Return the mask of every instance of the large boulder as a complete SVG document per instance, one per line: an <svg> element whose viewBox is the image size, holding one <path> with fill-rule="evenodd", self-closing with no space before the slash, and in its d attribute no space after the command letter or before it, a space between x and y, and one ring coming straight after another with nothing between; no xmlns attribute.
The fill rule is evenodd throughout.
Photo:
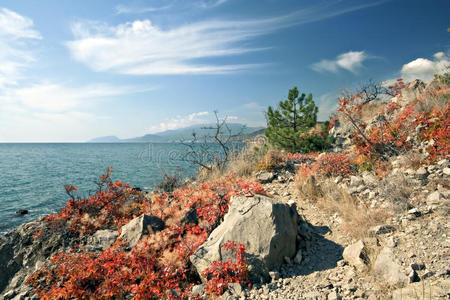
<svg viewBox="0 0 450 300"><path fill-rule="evenodd" d="M297 254L296 243L298 216L295 205L290 206L268 197L258 195L253 197L234 196L231 200L231 206L222 223L211 234L207 241L197 249L190 259L199 274L214 261L225 261L233 255L227 251L222 251L221 246L228 241L245 244L247 257L251 272L251 280L255 282L271 280L268 271L279 267L283 262L284 257L292 258Z"/></svg>
<svg viewBox="0 0 450 300"><path fill-rule="evenodd" d="M121 228L121 234L119 238L127 243L129 247L134 247L137 243L143 236L148 234L154 232L162 231L164 229L165 225L164 221L157 217L144 214L135 218Z"/></svg>

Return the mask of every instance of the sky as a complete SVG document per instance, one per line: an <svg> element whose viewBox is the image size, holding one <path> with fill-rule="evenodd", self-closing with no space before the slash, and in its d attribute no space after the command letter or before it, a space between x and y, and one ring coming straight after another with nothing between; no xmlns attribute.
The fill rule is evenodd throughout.
<svg viewBox="0 0 450 300"><path fill-rule="evenodd" d="M213 121L215 111L230 121L255 126L265 126L264 109L285 99L290 88L297 86L302 93L311 94L319 110L319 120L326 120L334 109L341 90L356 87L369 80L382 82L402 77L407 81L416 79L431 80L434 73L443 73L450 64L449 21L450 1L446 0L235 0L107 0L85 1L55 0L1 0L0 5L0 142L83 142L96 137L114 135L120 138L129 138Z"/></svg>

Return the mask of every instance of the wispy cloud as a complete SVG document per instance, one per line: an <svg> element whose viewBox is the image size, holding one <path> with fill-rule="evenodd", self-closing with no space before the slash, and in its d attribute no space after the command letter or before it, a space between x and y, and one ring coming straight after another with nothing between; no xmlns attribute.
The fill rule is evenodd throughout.
<svg viewBox="0 0 450 300"><path fill-rule="evenodd" d="M0 11L0 36L4 37L5 36L9 38L16 39L40 39L42 38L39 32L34 29L34 24L32 20L15 12L5 8L1 8Z"/></svg>
<svg viewBox="0 0 450 300"><path fill-rule="evenodd" d="M115 12L117 15L124 14L140 14L159 11L166 10L172 7L171 5L162 6L158 7L135 7L123 5L116 5L115 8Z"/></svg>
<svg viewBox="0 0 450 300"><path fill-rule="evenodd" d="M94 84L86 86L76 86L52 82L42 82L23 87L13 86L0 90L0 141L14 141L18 142L25 141L81 141L95 130L101 121L107 120L109 116L103 114L101 107L114 98L139 92L144 92L151 89L128 86L117 86L106 84ZM9 129L2 131L5 127Z"/></svg>
<svg viewBox="0 0 450 300"><path fill-rule="evenodd" d="M434 54L432 60L424 58L418 58L402 66L401 75L404 80L409 81L416 79L420 79L426 81L433 79L433 74L441 74L449 71L450 67L450 58L448 53L443 52L439 52Z"/></svg>
<svg viewBox="0 0 450 300"><path fill-rule="evenodd" d="M213 120L208 112L204 111L202 112L192 113L186 116L179 116L175 118L169 120L165 122L161 122L160 124L151 126L147 131L150 133L155 133L162 132L168 130L172 130L198 124L204 124L212 121Z"/></svg>
<svg viewBox="0 0 450 300"><path fill-rule="evenodd" d="M72 29L74 40L67 42L67 46L75 60L85 64L95 71L108 71L123 74L143 75L170 74L226 74L263 66L265 62L258 64L229 64L231 65L201 63L201 59L241 55L249 52L267 50L264 48L245 46L256 37L272 33L283 28L322 20L379 4L386 1L377 1L362 4L355 2L349 5L343 5L341 0L319 4L281 16L249 20L210 20L197 22L164 30L147 19L129 22L115 26L90 22L78 22L73 24Z"/></svg>
<svg viewBox="0 0 450 300"><path fill-rule="evenodd" d="M362 62L370 57L363 51L350 51L339 55L333 60L324 59L312 65L311 68L316 71L321 72L331 72L335 73L342 69L355 73L362 67Z"/></svg>
<svg viewBox="0 0 450 300"><path fill-rule="evenodd" d="M3 8L0 11L0 87L17 84L17 82L23 73L21 72L36 60L33 54L29 49L29 42L33 40L38 40L42 38L39 32L34 29L33 21L10 10Z"/></svg>
<svg viewBox="0 0 450 300"><path fill-rule="evenodd" d="M75 109L82 109L88 106L92 106L93 102L103 98L145 91L151 88L141 89L134 87L121 87L104 84L98 84L86 86L75 87L49 82L43 82L26 87L18 88L12 88L4 89L0 96L0 100L5 103L15 104L27 109L31 109L35 111L48 112L66 112Z"/></svg>

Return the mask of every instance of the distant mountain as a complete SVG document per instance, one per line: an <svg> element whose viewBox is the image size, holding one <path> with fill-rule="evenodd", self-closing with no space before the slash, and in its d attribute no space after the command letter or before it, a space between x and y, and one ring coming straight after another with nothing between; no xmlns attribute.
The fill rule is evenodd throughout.
<svg viewBox="0 0 450 300"><path fill-rule="evenodd" d="M105 137L100 137L92 139L93 140L87 141L90 143L114 143L121 142L121 141L118 137L114 136L103 136Z"/></svg>
<svg viewBox="0 0 450 300"><path fill-rule="evenodd" d="M163 143L184 141L188 141L192 140L194 131L199 140L203 141L205 137L210 137L214 136L216 129L216 124L203 124L201 125L195 125L183 128L173 130L169 130L162 132L153 134L149 134L139 137L127 139L119 139L114 136L101 137L88 141L90 143L107 143L111 142L120 143ZM222 134L227 135L229 134L237 136L232 140L244 140L249 138L256 132L260 132L264 130L264 127L246 127L245 125L237 123L227 123L228 129L222 127Z"/></svg>
<svg viewBox="0 0 450 300"><path fill-rule="evenodd" d="M121 142L130 143L142 143L151 142L155 143L162 142L166 142L163 137L153 134L148 134L141 137L137 137L133 138L120 140Z"/></svg>

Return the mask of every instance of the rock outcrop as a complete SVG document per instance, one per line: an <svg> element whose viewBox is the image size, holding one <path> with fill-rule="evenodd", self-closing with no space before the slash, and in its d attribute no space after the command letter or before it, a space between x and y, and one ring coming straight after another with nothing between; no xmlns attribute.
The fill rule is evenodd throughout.
<svg viewBox="0 0 450 300"><path fill-rule="evenodd" d="M164 229L165 225L164 221L159 218L154 216L149 216L144 214L135 218L121 228L121 234L119 238L127 243L129 247L134 247L137 243L143 236L148 234L154 232L160 231Z"/></svg>
<svg viewBox="0 0 450 300"><path fill-rule="evenodd" d="M6 234L0 238L0 293L13 290L12 295L23 293L27 296L30 292L31 288L23 284L24 280L39 266L43 264L46 260L54 254L69 247L78 242L70 237L67 233L63 233L56 230L49 235L35 236L36 233L43 229L45 222L41 218L36 221L24 224Z"/></svg>
<svg viewBox="0 0 450 300"><path fill-rule="evenodd" d="M297 226L299 218L295 207L280 202L271 198L257 195L253 197L244 197L240 196L232 197L230 208L222 223L213 231L208 239L191 257L191 261L199 274L214 261L227 260L229 255L221 250L221 246L228 241L234 241L245 245L253 281L268 281L269 277L268 271L279 267L283 262L284 257L294 258L297 253L296 241L297 233Z"/></svg>

